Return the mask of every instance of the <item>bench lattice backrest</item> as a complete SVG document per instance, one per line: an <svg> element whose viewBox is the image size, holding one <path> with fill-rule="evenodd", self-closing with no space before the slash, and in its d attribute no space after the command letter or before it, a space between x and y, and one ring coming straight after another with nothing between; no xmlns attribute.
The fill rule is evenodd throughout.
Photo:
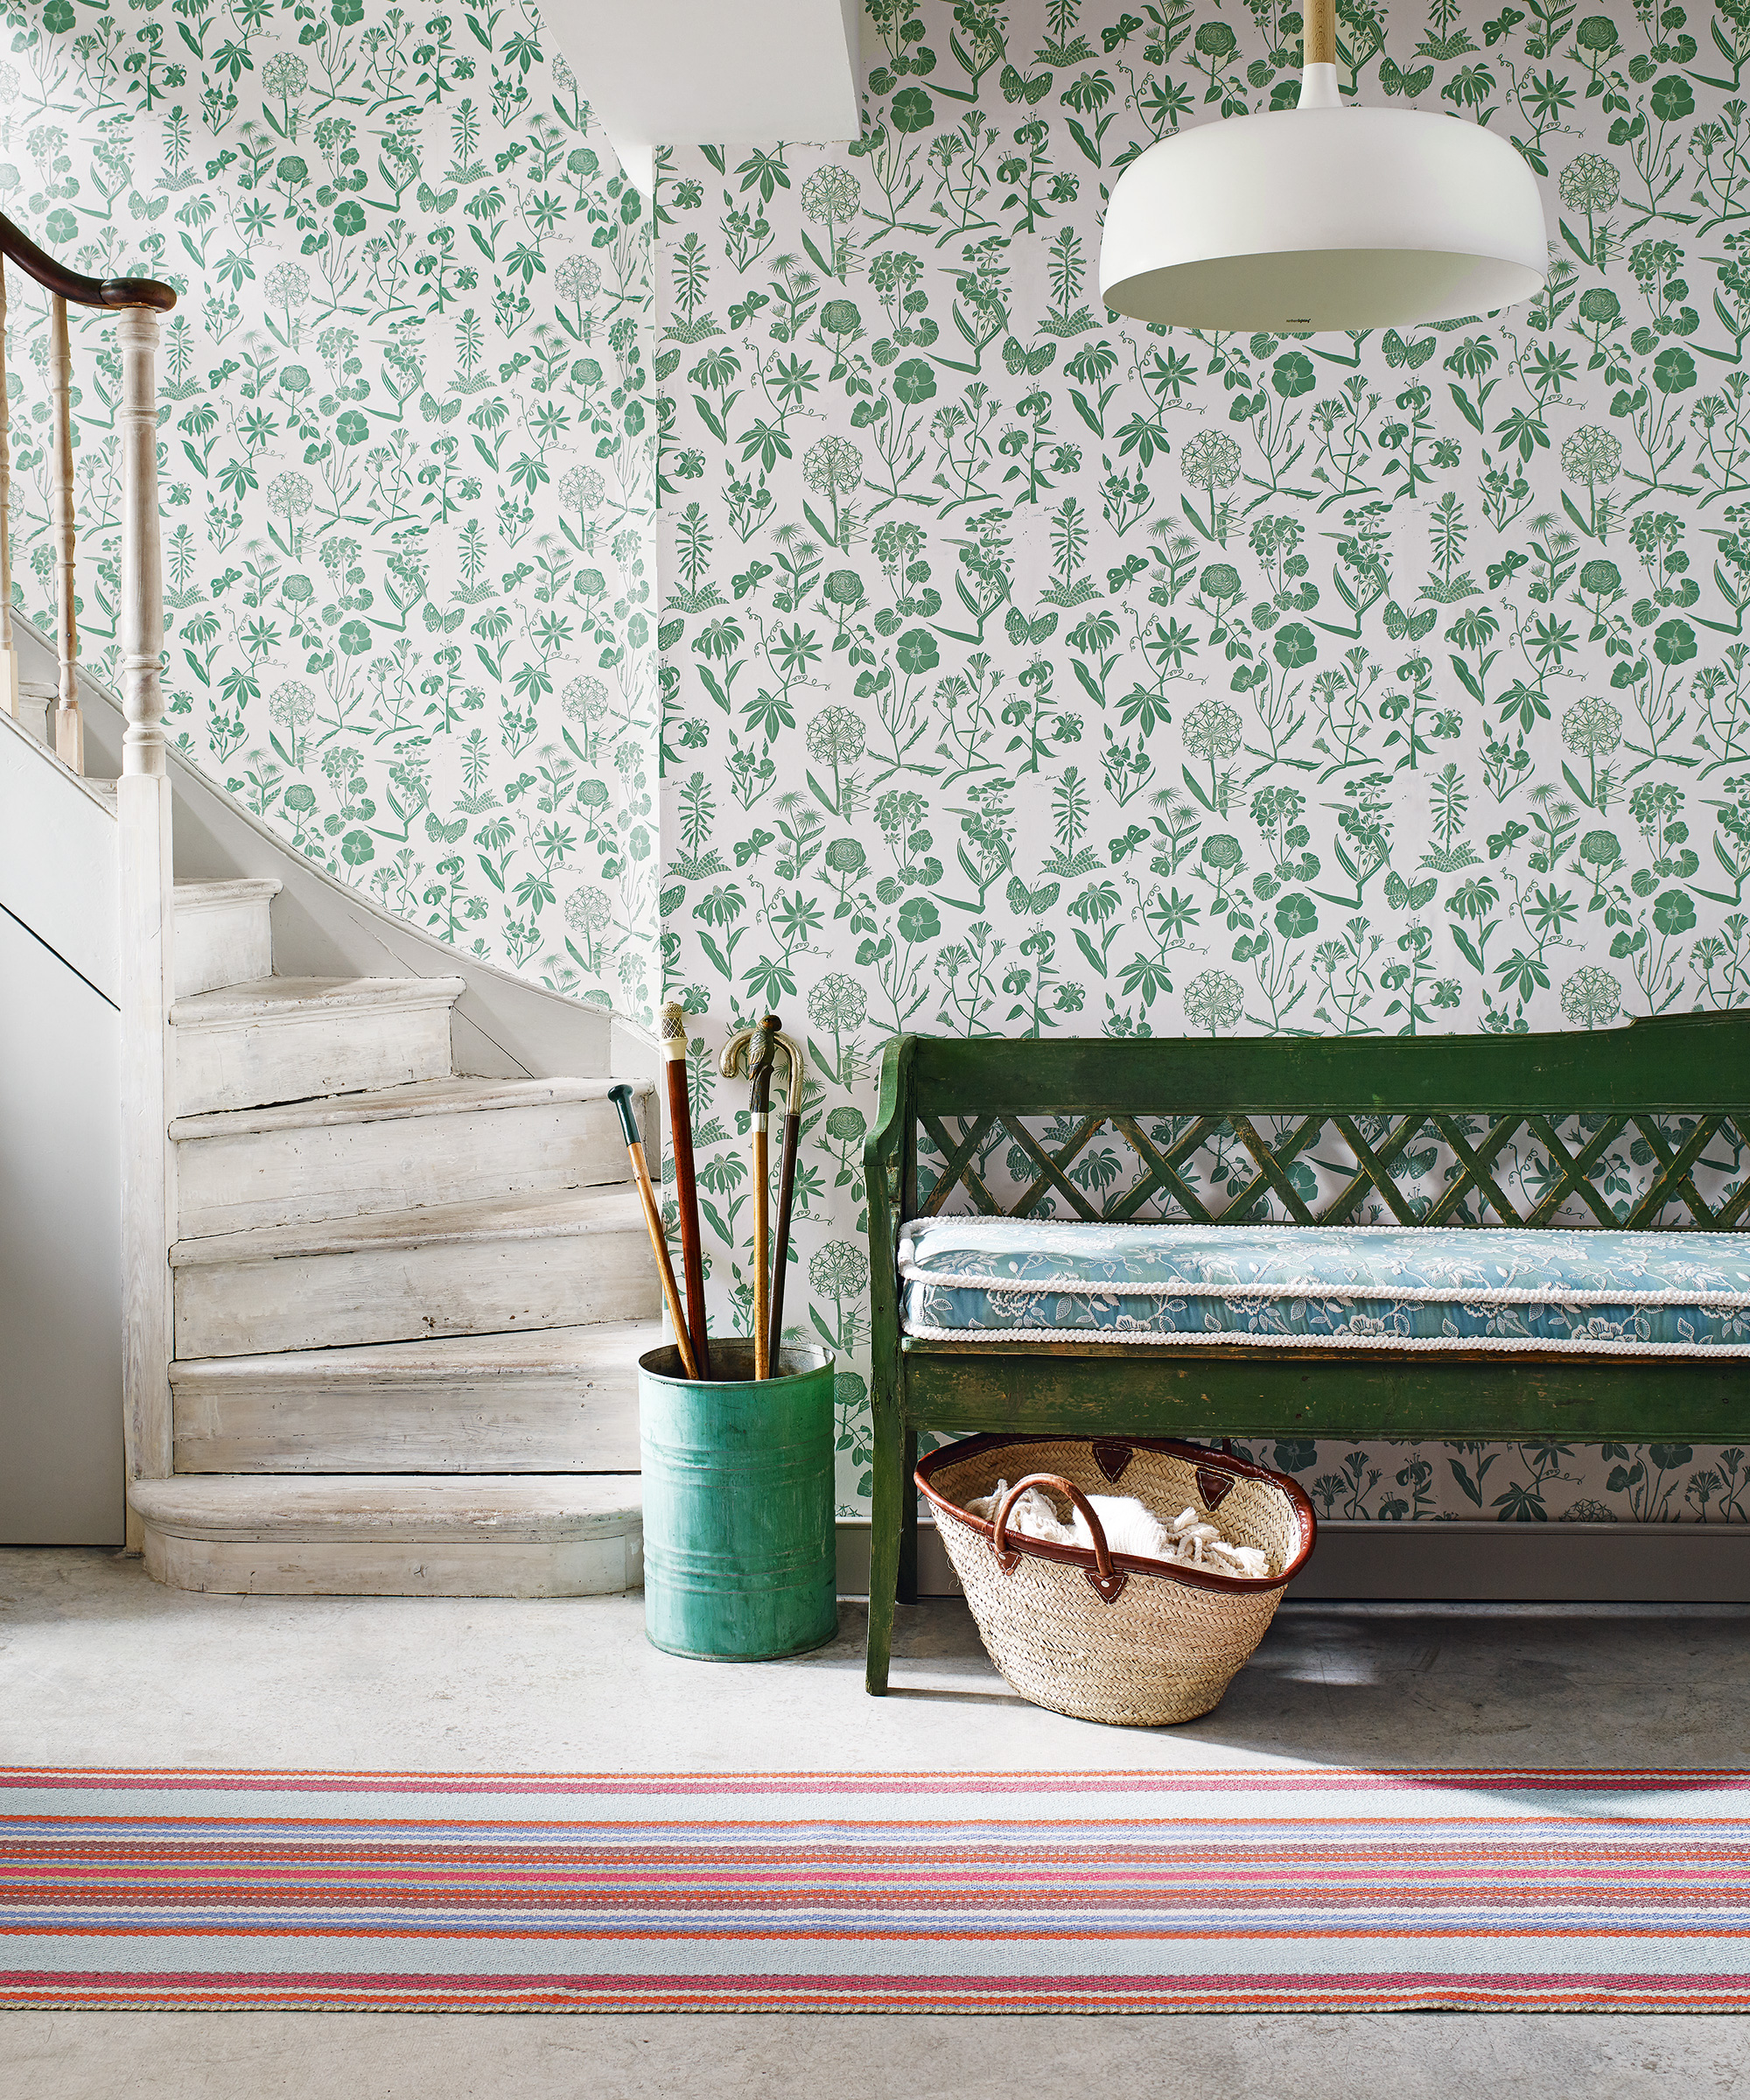
<svg viewBox="0 0 1750 2100"><path fill-rule="evenodd" d="M909 1038L909 1098L914 1113L905 1168L907 1214L962 1213L1101 1221L1547 1227L1723 1231L1750 1228L1750 1017L1684 1017L1590 1037L1443 1038L1405 1042L1256 1040L1222 1043L957 1043Z"/></svg>
<svg viewBox="0 0 1750 2100"><path fill-rule="evenodd" d="M1214 1223L1271 1220L1329 1227L1380 1222L1426 1226L1592 1224L1610 1229L1741 1229L1750 1208L1749 1131L1732 1115L1552 1118L1508 1112L1493 1120L1457 1115L1368 1117L1314 1114L1281 1126L1241 1115L1146 1120L1127 1116L1056 1119L1054 1125L1008 1116L956 1119L953 1130L928 1113L920 1117L927 1143L920 1164L920 1214L960 1210L1019 1217L1052 1215L1115 1222L1169 1218ZM1006 1146L1007 1186L993 1190L987 1170L993 1152ZM1626 1183L1634 1195L1608 1194Z"/></svg>

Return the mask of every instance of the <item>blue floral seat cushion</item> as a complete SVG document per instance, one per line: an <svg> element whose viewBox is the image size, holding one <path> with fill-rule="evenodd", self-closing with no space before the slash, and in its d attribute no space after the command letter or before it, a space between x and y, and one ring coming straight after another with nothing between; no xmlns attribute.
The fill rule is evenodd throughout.
<svg viewBox="0 0 1750 2100"><path fill-rule="evenodd" d="M1262 1225L1105 1225L978 1216L928 1218L905 1226L900 1253L902 1324L909 1336L945 1340L1072 1339L1143 1345L1217 1344L1391 1350L1545 1350L1627 1355L1750 1354L1750 1234L1505 1228L1318 1228Z"/></svg>

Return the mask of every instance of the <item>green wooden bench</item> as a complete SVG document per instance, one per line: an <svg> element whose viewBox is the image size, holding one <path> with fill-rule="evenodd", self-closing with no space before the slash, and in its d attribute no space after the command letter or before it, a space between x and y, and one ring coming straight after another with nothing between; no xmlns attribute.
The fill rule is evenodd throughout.
<svg viewBox="0 0 1750 2100"><path fill-rule="evenodd" d="M904 1035L888 1044L865 1165L872 1270L873 1462L868 1690L886 1690L894 1602L915 1599L916 1499L912 1482L920 1431L1241 1437L1739 1441L1750 1435L1750 1362L1567 1354L1232 1348L1186 1343L1151 1349L1074 1338L1032 1341L925 1339L901 1334L897 1256L904 1222L947 1211L1123 1222L1160 1211L1216 1225L1261 1213L1303 1224L1545 1225L1581 1221L1601 1228L1736 1231L1750 1214L1750 1014L1664 1017L1596 1033L1338 1039L964 1040ZM1299 1158L1331 1146L1334 1130L1354 1166L1314 1205ZM1632 1203L1600 1186L1600 1169L1630 1148L1642 1170ZM1213 1213L1191 1162L1222 1152L1231 1200ZM1410 1188L1434 1148L1446 1162L1433 1198ZM1129 1175L1077 1171L1094 1146L1125 1161ZM1506 1168L1529 1149L1539 1164L1530 1191ZM1004 1190L978 1170L1002 1148Z"/></svg>

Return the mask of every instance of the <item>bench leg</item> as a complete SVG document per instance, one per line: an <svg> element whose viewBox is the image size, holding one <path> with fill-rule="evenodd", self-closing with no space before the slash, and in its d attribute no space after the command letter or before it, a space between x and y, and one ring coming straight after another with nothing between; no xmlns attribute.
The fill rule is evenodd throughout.
<svg viewBox="0 0 1750 2100"><path fill-rule="evenodd" d="M887 1688L894 1607L900 1569L903 1508L908 1480L904 1463L906 1442L897 1406L877 1392L873 1410L873 1447L869 1612L866 1659L866 1689L871 1696L884 1696Z"/></svg>
<svg viewBox="0 0 1750 2100"><path fill-rule="evenodd" d="M898 1569L897 1600L913 1606L918 1601L917 1571L918 1507L919 1496L914 1476L918 1460L918 1438L915 1429L906 1429L902 1441L901 1522Z"/></svg>

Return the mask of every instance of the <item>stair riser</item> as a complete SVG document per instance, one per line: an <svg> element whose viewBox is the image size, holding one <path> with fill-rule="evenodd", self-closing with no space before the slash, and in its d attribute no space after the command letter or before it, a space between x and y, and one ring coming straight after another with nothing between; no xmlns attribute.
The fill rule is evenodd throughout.
<svg viewBox="0 0 1750 2100"><path fill-rule="evenodd" d="M447 1241L426 1246L327 1252L263 1262L206 1263L178 1268L175 1273L176 1354L180 1358L214 1357L466 1334L498 1333L579 1323L654 1318L659 1311L659 1291L642 1232L604 1229L571 1236Z"/></svg>
<svg viewBox="0 0 1750 2100"><path fill-rule="evenodd" d="M342 1008L247 1019L178 1024L175 1029L177 1113L189 1115L380 1088L447 1076L451 1070L450 1015L447 1001L426 1004Z"/></svg>
<svg viewBox="0 0 1750 2100"><path fill-rule="evenodd" d="M636 1380L626 1372L592 1380L574 1370L567 1375L425 1381L414 1386L304 1385L295 1393L248 1390L228 1379L223 1394L177 1391L173 1395L175 1470L179 1474L638 1472L640 1466Z"/></svg>
<svg viewBox="0 0 1750 2100"><path fill-rule="evenodd" d="M550 1543L387 1543L219 1542L167 1536L148 1522L143 1544L147 1573L161 1584L192 1591L234 1594L465 1597L563 1597L615 1594L643 1586L641 1527L620 1536Z"/></svg>
<svg viewBox="0 0 1750 2100"><path fill-rule="evenodd" d="M612 1103L598 1100L332 1124L185 1140L177 1146L179 1237L191 1238L261 1226L316 1222L382 1211L542 1193L626 1180L627 1158Z"/></svg>
<svg viewBox="0 0 1750 2100"><path fill-rule="evenodd" d="M271 974L270 904L268 899L248 899L215 905L178 906L176 916L174 948L175 994L178 998L263 978Z"/></svg>

